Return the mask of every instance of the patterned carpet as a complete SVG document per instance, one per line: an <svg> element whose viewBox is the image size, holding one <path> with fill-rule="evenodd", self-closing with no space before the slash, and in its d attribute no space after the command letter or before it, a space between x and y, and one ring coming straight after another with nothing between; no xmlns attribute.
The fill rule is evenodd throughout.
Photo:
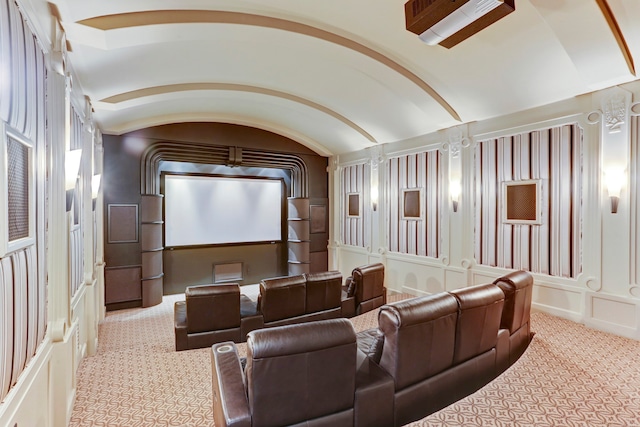
<svg viewBox="0 0 640 427"><path fill-rule="evenodd" d="M640 342L588 329L578 324L541 313L533 313L532 328L537 333L528 350L517 363L497 379L476 393L410 426L640 426ZM84 358L77 374L77 396L70 423L70 427L107 426L187 426L202 427L213 426L211 398L211 367L209 349L175 352L174 347L173 324L173 303L184 295L165 296L162 304L154 307L109 312L99 328L99 345L96 356ZM356 331L377 325L376 311L352 319ZM391 302L408 296L401 294L389 297ZM240 352L244 355L244 345L239 345Z"/></svg>

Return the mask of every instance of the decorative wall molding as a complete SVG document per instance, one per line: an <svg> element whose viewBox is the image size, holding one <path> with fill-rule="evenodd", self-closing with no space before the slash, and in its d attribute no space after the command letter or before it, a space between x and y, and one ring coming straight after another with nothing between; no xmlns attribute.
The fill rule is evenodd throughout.
<svg viewBox="0 0 640 427"><path fill-rule="evenodd" d="M617 133L621 131L621 127L625 125L627 113L626 108L626 100L624 96L619 94L617 94L608 98L603 104L603 108L605 125L609 133Z"/></svg>
<svg viewBox="0 0 640 427"><path fill-rule="evenodd" d="M553 276L575 278L580 274L582 267L582 209L582 146L583 132L580 126L574 123L543 130L479 141L476 147L475 194L475 258L479 264L505 268L524 269ZM524 179L538 179L542 181L542 201L549 201L542 204L542 225L506 224L502 223L499 216L503 202L499 186L504 182Z"/></svg>

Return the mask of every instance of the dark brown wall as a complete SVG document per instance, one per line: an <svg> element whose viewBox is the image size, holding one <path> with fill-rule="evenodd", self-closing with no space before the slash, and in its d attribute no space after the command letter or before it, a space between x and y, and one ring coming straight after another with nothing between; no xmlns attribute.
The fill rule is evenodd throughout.
<svg viewBox="0 0 640 427"><path fill-rule="evenodd" d="M119 136L103 135L104 161L103 174L105 217L105 260L108 272L106 282L107 308L114 308L139 305L139 300L127 300L126 295L139 295L136 274L126 274L126 270L138 271L141 263L141 248L140 241L132 243L109 243L108 207L112 204L140 204L141 196L140 190L141 158L145 150L156 142L175 142L178 147L181 142L191 142L223 146L233 146L275 152L296 154L305 162L308 171L309 195L312 204L327 204L328 213L328 178L327 171L328 159L285 137L266 131L244 126L216 123L181 123L150 128ZM214 262L229 261L230 252L234 254L233 260L244 261L250 274L244 277L253 284L263 278L287 274L286 244L279 249L269 245L246 245L239 251L237 247L206 248L164 251L165 294L180 292L190 285L208 283L211 277ZM312 271L326 270L328 233L311 234ZM132 277L130 281L122 281L121 277ZM119 296L110 302L108 295ZM116 277L120 280L110 281L108 277Z"/></svg>

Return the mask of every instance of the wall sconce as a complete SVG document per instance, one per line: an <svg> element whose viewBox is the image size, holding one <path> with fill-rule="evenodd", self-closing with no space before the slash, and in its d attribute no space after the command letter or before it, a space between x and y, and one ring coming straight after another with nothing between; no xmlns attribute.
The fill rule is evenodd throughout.
<svg viewBox="0 0 640 427"><path fill-rule="evenodd" d="M79 173L82 151L81 149L77 149L66 152L65 157L65 180L66 202L66 208L67 212L71 210L72 200L73 202L74 192Z"/></svg>
<svg viewBox="0 0 640 427"><path fill-rule="evenodd" d="M92 180L91 189L92 187L92 207L94 211L95 209L96 200L97 198L99 193L101 181L101 174L95 174L97 175L93 175Z"/></svg>
<svg viewBox="0 0 640 427"><path fill-rule="evenodd" d="M459 199L461 192L461 186L460 182L456 180L452 180L449 184L449 190L452 202L453 213L458 211L458 207Z"/></svg>
<svg viewBox="0 0 640 427"><path fill-rule="evenodd" d="M373 211L377 211L378 199L378 189L377 185L375 185L371 187L371 200Z"/></svg>
<svg viewBox="0 0 640 427"><path fill-rule="evenodd" d="M617 213L619 201L621 190L625 180L625 174L623 170L618 168L610 168L605 173L605 185L606 185L611 204L611 213Z"/></svg>

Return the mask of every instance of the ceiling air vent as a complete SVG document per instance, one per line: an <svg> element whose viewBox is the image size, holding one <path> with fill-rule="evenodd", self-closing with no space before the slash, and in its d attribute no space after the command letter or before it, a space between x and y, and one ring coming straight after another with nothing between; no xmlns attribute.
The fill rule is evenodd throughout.
<svg viewBox="0 0 640 427"><path fill-rule="evenodd" d="M514 0L410 0L405 5L406 29L420 36L421 40L430 45L439 44L447 48L452 47L500 19L515 10Z"/></svg>

